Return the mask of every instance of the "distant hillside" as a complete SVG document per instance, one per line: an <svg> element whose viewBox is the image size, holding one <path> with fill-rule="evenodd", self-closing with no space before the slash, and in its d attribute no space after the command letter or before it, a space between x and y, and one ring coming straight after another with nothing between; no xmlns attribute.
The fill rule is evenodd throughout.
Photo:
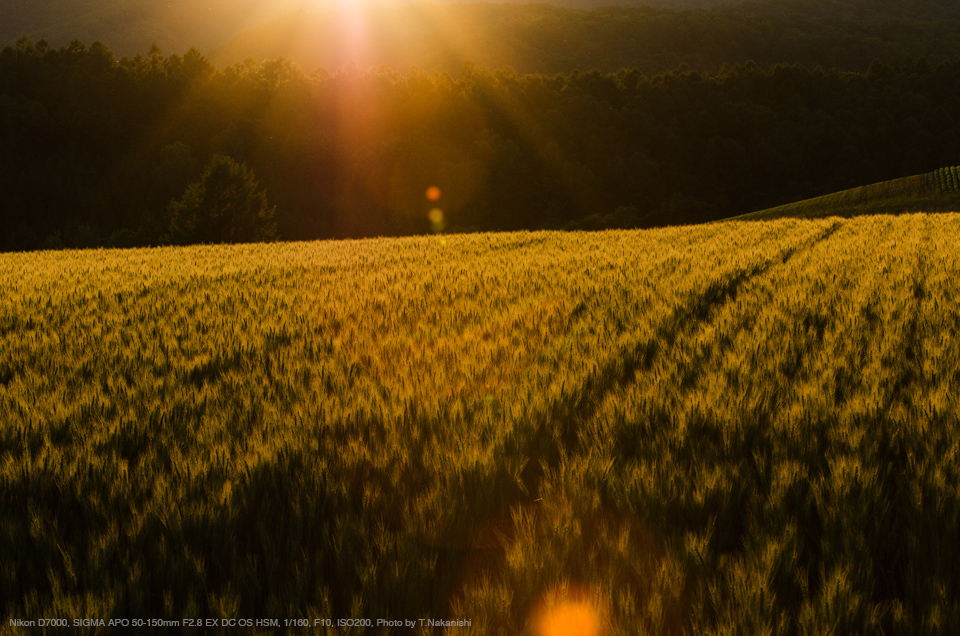
<svg viewBox="0 0 960 636"><path fill-rule="evenodd" d="M953 0L740 0L724 4L724 10L742 13L760 13L768 15L778 15L802 14L819 17L864 20L888 20L895 19L913 21L925 21L960 20L960 4Z"/></svg>
<svg viewBox="0 0 960 636"><path fill-rule="evenodd" d="M0 0L0 46L11 44L24 34L34 40L44 39L54 46L62 46L76 39L89 43L98 40L109 45L113 51L123 55L145 52L154 42L166 50L182 51L194 46L208 50L220 45L234 35L302 5L302 0L206 0L201 3L190 0L167 0L163 2L148 0Z"/></svg>
<svg viewBox="0 0 960 636"><path fill-rule="evenodd" d="M556 0L549 4L430 2L387 0L388 8L374 15L368 32L379 46L369 58L404 70L411 65L438 70L458 67L465 55L493 66L507 64L517 69L550 72L580 68L614 69L630 65L653 73L685 62L696 68L709 69L753 59L761 64L798 61L804 64L861 68L875 57L956 57L957 25L946 22L935 27L924 23L960 20L960 3L937 0L596 0ZM328 17L335 1L298 0L207 0L201 3L187 0L0 0L0 48L25 35L60 47L74 40L103 42L120 56L147 51L154 42L165 51L182 52L193 46L207 53L220 49L219 62L287 55L305 66L334 66L349 53L321 53L316 50L339 41L345 31ZM438 19L458 29L438 32ZM311 45L289 40L298 35L312 41ZM911 21L909 28L889 21ZM294 44L293 55L283 48Z"/></svg>
<svg viewBox="0 0 960 636"><path fill-rule="evenodd" d="M458 73L466 60L493 68L508 66L520 72L561 73L576 69L612 72L622 68L637 68L647 74L659 73L686 64L697 70L717 71L725 64L741 64L751 60L765 67L782 62L865 71L872 61L923 57L933 64L960 56L960 26L950 22L920 22L909 24L879 20L862 21L801 15L748 15L731 11L684 11L618 6L585 11L542 4L465 3L461 4L409 4L367 8L362 20L332 11L295 11L238 35L212 54L215 63L229 65L249 57L259 60L286 57L308 71L320 67L333 71L353 61L359 68L382 65L404 72L415 66L430 72Z"/></svg>
<svg viewBox="0 0 960 636"><path fill-rule="evenodd" d="M289 12L309 7L314 10L336 6L335 0L320 1L314 0L208 0L201 2L190 0L168 0L161 2L150 0L0 0L0 47L11 44L23 34L35 40L44 39L55 46L65 45L76 39L86 42L100 40L122 55L146 51L154 42L166 50L185 50L192 46L207 50L217 48L236 35ZM616 4L644 6L682 10L715 6L727 0L558 0L555 5L587 9ZM398 1L391 4L411 4Z"/></svg>
<svg viewBox="0 0 960 636"><path fill-rule="evenodd" d="M819 218L832 216L849 217L867 214L894 214L925 211L932 212L960 210L960 197L957 180L958 169L955 167L872 184L762 210L736 217L741 220L767 220L781 218Z"/></svg>

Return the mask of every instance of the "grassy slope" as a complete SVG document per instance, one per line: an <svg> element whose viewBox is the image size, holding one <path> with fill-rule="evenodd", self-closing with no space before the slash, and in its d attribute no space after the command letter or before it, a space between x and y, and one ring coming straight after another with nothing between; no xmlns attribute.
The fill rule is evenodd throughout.
<svg viewBox="0 0 960 636"><path fill-rule="evenodd" d="M145 51L155 42L165 51L181 53L192 45L206 52L222 45L231 38L252 28L293 11L309 8L313 10L330 9L338 4L333 0L272 0L268 3L257 0L209 0L201 4L190 0L173 0L161 3L143 0L0 0L0 48L13 42L24 34L35 40L45 39L55 46L64 46L76 38L89 44L98 39L123 56ZM641 4L682 10L719 4L721 0L645 0L641 2L617 2L613 4ZM611 4L603 0L563 0L555 4L585 9L590 9ZM237 59L258 54L255 49L242 53Z"/></svg>
<svg viewBox="0 0 960 636"><path fill-rule="evenodd" d="M252 0L212 0L203 3L181 0L159 3L148 0L46 0L39 2L32 0L0 0L0 48L25 35L34 40L44 39L57 48L78 39L88 45L98 40L106 44L119 56L146 52L154 42L168 53L182 53L190 47L198 47L205 51L214 48L237 33L291 9L298 4L295 0L273 0L269 3Z"/></svg>
<svg viewBox="0 0 960 636"><path fill-rule="evenodd" d="M471 634L520 634L544 609L563 600L596 609L614 635L697 633L959 633L960 625L960 395L960 340L943 336L960 325L960 214L737 223L631 232L470 235L330 243L0 255L0 542L2 615L13 618L429 618L471 619ZM385 629L332 629L312 633L390 633ZM80 628L55 633L116 633ZM151 634L197 631L153 628ZM0 634L22 632L3 622Z"/></svg>
<svg viewBox="0 0 960 636"><path fill-rule="evenodd" d="M960 211L960 196L937 193L931 172L859 187L741 215L734 218L738 220L769 220L783 218L821 218L833 216L848 217L866 214L898 214L914 212Z"/></svg>

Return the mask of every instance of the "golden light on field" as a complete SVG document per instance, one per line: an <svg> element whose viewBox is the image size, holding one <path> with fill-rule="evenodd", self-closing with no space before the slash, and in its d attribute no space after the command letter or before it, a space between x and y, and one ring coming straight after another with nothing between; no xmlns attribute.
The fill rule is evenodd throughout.
<svg viewBox="0 0 960 636"><path fill-rule="evenodd" d="M411 615L430 615L432 600L409 594L410 580L454 582L451 617L475 618L472 628L451 634L487 634L504 624L531 636L736 632L742 625L791 625L793 606L816 626L859 624L877 634L887 601L870 600L885 564L857 573L862 553L890 550L890 535L864 522L872 509L923 528L931 550L918 564L935 590L903 574L921 618L944 612L945 585L956 569L941 554L952 554L960 455L946 452L960 435L960 342L944 336L960 316L960 213L716 223L645 231L463 234L429 237L0 254L0 448L0 497L27 512L4 516L6 536L32 537L27 549L9 549L8 606L34 604L40 617L62 612L62 600L43 591L78 585L69 563L85 562L85 603L115 607L130 589L156 617L174 610L153 589L183 589L176 606L227 605L262 594L262 582L235 568L259 541L288 546L302 568L277 551L258 551L284 597L318 594L304 610L322 616L335 589L370 607L408 597ZM821 516L852 539L836 550L841 566L820 581L819 594L782 607L771 601L809 587L809 568L796 559L810 517L818 528ZM579 422L577 446L514 444L507 435L526 441L588 391L597 401ZM759 440L769 451L770 500L740 499L741 461L755 461L746 440ZM183 550L169 552L154 578L115 580L108 572L153 568L155 558L139 548L163 537L173 509ZM520 479L528 460L543 466L532 503L502 502L494 488ZM656 531L637 518L637 509L660 506L680 478L704 500L664 509ZM710 510L712 499L739 512L795 520L784 526L710 515L691 527L689 510ZM341 554L348 579L322 576L330 551L303 527L351 541ZM904 447L916 458L943 458L942 473L899 466ZM330 507L330 519L313 527L319 501L354 497L363 506ZM698 566L716 548L738 555L726 572ZM383 525L400 503L430 523ZM637 493L627 508L598 495L598 487ZM785 588L769 577L785 553L793 562ZM426 225L425 179L408 192ZM112 525L65 540L59 524L96 529L105 517ZM836 459L814 488L807 482L824 455ZM629 362L635 369L628 383L610 375L609 368ZM742 542L728 529L742 520L758 535ZM458 190L439 178L448 215ZM633 413L664 413L662 423L630 420ZM893 508L887 486L894 478L904 500ZM619 337L598 336L596 326L615 322ZM908 552L917 536L908 532L892 546ZM697 386L687 386L691 360L699 362ZM194 559L204 559L222 575L196 570ZM426 553L464 555L449 562L421 557ZM226 513L233 521L217 546L208 538L223 531ZM825 449L810 451L810 436L824 436ZM911 386L894 386L908 373L918 377ZM724 591L705 599L690 588ZM647 354L652 334L664 350ZM917 365L887 368L885 360Z"/></svg>
<svg viewBox="0 0 960 636"><path fill-rule="evenodd" d="M535 636L602 636L603 614L597 603L585 589L563 585L547 595L542 605L535 611L533 623Z"/></svg>

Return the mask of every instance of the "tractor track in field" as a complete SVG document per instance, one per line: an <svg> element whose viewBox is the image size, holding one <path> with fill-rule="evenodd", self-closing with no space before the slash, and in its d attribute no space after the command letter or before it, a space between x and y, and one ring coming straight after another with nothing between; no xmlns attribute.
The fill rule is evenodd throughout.
<svg viewBox="0 0 960 636"><path fill-rule="evenodd" d="M563 454L577 454L580 449L580 430L584 423L593 418L600 406L608 395L631 384L641 372L650 369L659 357L666 354L679 338L692 335L712 318L721 307L734 300L745 284L776 267L785 265L796 255L811 249L840 230L843 221L837 220L817 234L784 249L771 258L736 271L732 276L715 279L705 287L690 295L659 323L653 336L624 347L586 380L578 390L571 391L548 408L540 421L535 424L535 431L522 445L529 460L524 469L522 477L530 497L539 497L539 484L547 469L557 466Z"/></svg>

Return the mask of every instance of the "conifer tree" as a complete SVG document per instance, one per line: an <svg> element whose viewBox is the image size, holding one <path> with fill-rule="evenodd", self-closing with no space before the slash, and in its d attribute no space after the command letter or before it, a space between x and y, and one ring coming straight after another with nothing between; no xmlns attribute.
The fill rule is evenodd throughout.
<svg viewBox="0 0 960 636"><path fill-rule="evenodd" d="M215 155L204 171L199 180L188 186L183 196L170 204L170 241L181 244L192 243L232 243L276 240L275 207L269 207L265 191L259 188L259 184L253 172L244 164L224 155Z"/></svg>

